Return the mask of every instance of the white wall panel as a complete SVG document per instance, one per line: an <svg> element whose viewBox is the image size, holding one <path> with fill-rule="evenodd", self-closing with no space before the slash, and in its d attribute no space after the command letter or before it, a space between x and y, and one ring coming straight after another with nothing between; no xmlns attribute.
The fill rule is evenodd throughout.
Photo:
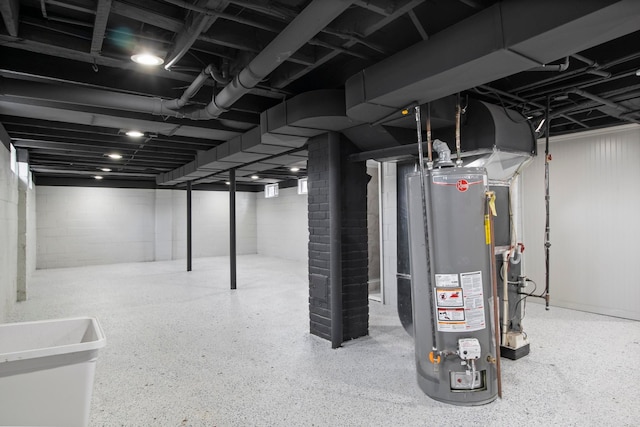
<svg viewBox="0 0 640 427"><path fill-rule="evenodd" d="M297 194L297 187L280 189L278 198L264 198L264 192L257 193L256 197L257 207L257 251L260 255L277 257L287 259L308 262L308 244L309 240L308 221L308 198L306 194L301 195Z"/></svg>
<svg viewBox="0 0 640 427"><path fill-rule="evenodd" d="M637 217L640 210L640 126L633 125L602 131L588 132L551 140L550 189L550 220L551 228L550 285L551 305L640 320L640 275L637 244L640 239L640 222ZM540 154L523 173L523 220L526 249L526 274L538 283L538 289L543 288L545 280L544 267L544 145L538 145Z"/></svg>
<svg viewBox="0 0 640 427"><path fill-rule="evenodd" d="M6 321L6 315L16 301L17 267L18 212L17 207L18 200L17 183L17 176L12 172L10 162L10 151L0 142L0 322Z"/></svg>

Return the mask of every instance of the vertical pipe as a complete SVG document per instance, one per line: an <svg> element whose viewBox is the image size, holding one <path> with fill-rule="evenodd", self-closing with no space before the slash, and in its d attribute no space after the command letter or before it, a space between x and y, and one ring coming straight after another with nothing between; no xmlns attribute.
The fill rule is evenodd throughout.
<svg viewBox="0 0 640 427"><path fill-rule="evenodd" d="M237 279L236 270L236 188L235 169L230 169L229 174L229 180L230 184L229 188L230 212L230 289L236 289L236 277Z"/></svg>
<svg viewBox="0 0 640 427"><path fill-rule="evenodd" d="M460 92L457 95L456 105L455 120L455 128L456 150L457 155L456 166L458 167L462 166L461 153L461 120Z"/></svg>
<svg viewBox="0 0 640 427"><path fill-rule="evenodd" d="M493 216L490 208L491 198L491 193L487 193L485 205L485 218L489 218L490 235L489 254L493 298L492 297L494 323L493 327L494 333L494 338L495 342L497 387L498 397L502 398L501 364L499 314L499 307L497 281L497 268L495 260L495 225ZM506 311L503 316L509 316Z"/></svg>
<svg viewBox="0 0 640 427"><path fill-rule="evenodd" d="M328 138L329 182L329 213L330 257L329 263L330 271L331 315L331 334L332 348L336 348L340 347L343 340L343 324L342 283L342 261L341 216L341 195L340 138L338 132L328 132Z"/></svg>
<svg viewBox="0 0 640 427"><path fill-rule="evenodd" d="M188 180L187 185L187 197L186 201L187 209L187 271L192 271L192 182Z"/></svg>
<svg viewBox="0 0 640 427"><path fill-rule="evenodd" d="M428 276L427 281L430 316L432 347L433 352L431 357L435 358L437 355L436 333L435 324L437 320L435 316L434 297L431 266L431 257L429 239L429 231L427 217L427 211L426 188L425 180L426 174L424 166L424 158L422 146L421 119L421 111L419 105L415 107L415 116L417 131L420 179L423 222L424 230L426 258L426 268Z"/></svg>
<svg viewBox="0 0 640 427"><path fill-rule="evenodd" d="M428 153L428 157L429 165L432 165L433 160L432 159L432 141L431 118L431 112L430 103L427 103L427 109L426 132L427 145Z"/></svg>
<svg viewBox="0 0 640 427"><path fill-rule="evenodd" d="M376 162L378 167L378 211L379 215L378 228L378 237L380 244L380 252L379 256L380 260L380 285L381 303L384 304L386 300L385 295L385 260L386 246L384 238L384 223L385 219L384 212L384 190L385 192L384 183L384 168L382 162Z"/></svg>
<svg viewBox="0 0 640 427"><path fill-rule="evenodd" d="M545 228L545 309L549 311L549 297L550 275L550 205L549 178L549 165L550 157L549 148L550 126L550 99L547 95L545 117L546 129L545 156L545 209L546 213Z"/></svg>

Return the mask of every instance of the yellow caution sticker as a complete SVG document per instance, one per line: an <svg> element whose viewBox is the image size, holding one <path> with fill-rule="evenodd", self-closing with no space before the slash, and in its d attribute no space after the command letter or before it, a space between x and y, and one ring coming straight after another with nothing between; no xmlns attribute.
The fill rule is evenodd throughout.
<svg viewBox="0 0 640 427"><path fill-rule="evenodd" d="M492 244L491 243L491 226L490 217L487 213L487 215L485 215L484 223L486 243L488 245Z"/></svg>

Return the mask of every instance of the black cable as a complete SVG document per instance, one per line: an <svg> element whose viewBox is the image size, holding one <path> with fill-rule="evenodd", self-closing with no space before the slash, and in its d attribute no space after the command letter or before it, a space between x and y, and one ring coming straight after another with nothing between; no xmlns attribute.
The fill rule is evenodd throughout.
<svg viewBox="0 0 640 427"><path fill-rule="evenodd" d="M517 312L518 306L522 301L525 301L523 305L523 314L520 320L524 319L526 312L526 299L529 297L545 298L545 292L537 296L535 293L537 289L537 283L529 278L524 279L528 282L533 283L534 288L530 293L524 292L518 292L519 295L524 295L515 305L513 311L513 316L509 319L510 321L514 320L516 316L515 313Z"/></svg>

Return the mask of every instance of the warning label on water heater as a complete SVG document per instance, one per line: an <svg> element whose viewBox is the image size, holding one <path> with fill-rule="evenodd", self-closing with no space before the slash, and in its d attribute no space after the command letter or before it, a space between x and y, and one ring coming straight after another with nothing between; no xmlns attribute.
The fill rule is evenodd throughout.
<svg viewBox="0 0 640 427"><path fill-rule="evenodd" d="M455 287L459 286L459 281L458 274L435 274L435 281L436 287Z"/></svg>
<svg viewBox="0 0 640 427"><path fill-rule="evenodd" d="M482 271L463 273L459 273L459 287L452 287L448 289L436 288L437 321L438 331L447 332L475 331L484 329L486 325L483 290ZM450 279L450 283L455 282Z"/></svg>

